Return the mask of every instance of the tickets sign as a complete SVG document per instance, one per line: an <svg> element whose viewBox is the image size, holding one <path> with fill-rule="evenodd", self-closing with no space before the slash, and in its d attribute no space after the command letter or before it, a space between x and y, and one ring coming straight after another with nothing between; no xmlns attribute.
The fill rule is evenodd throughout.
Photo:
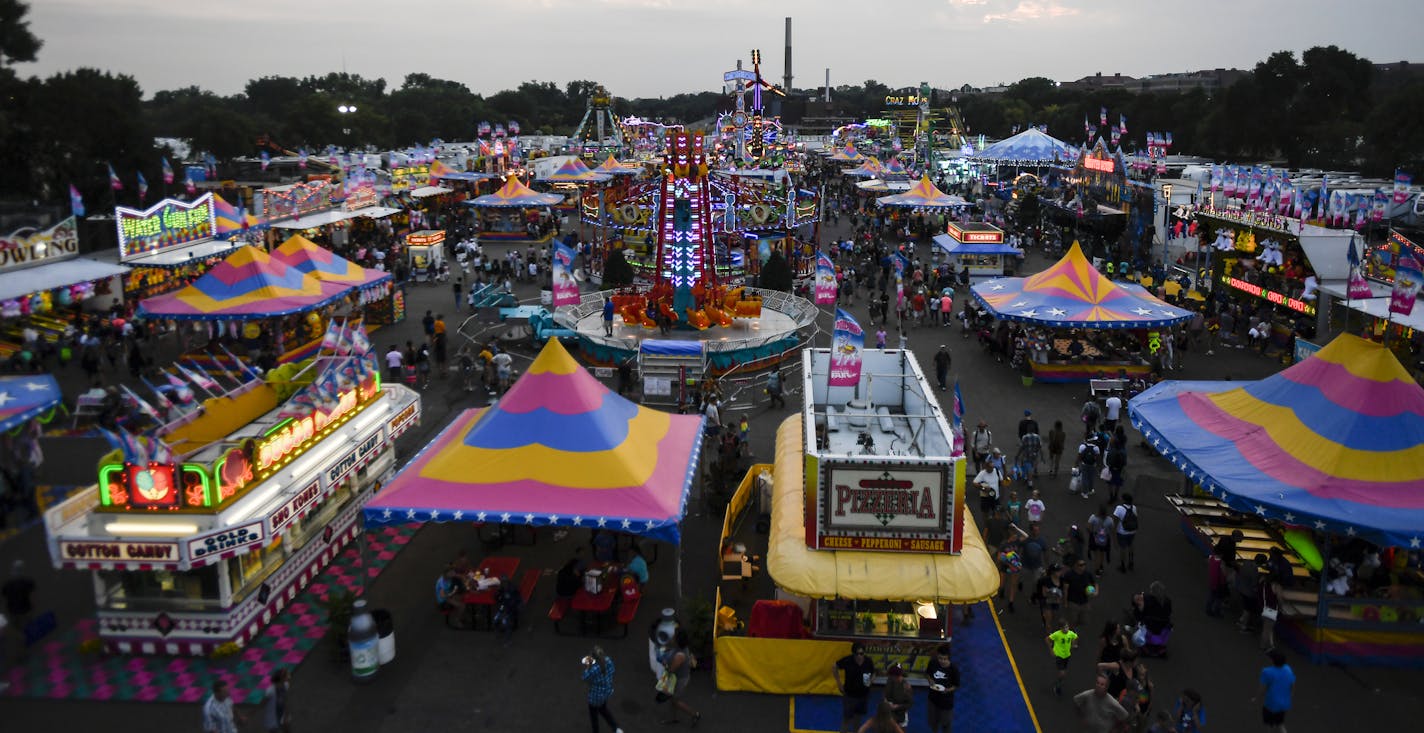
<svg viewBox="0 0 1424 733"><path fill-rule="evenodd" d="M213 237L215 232L215 210L212 193L207 193L193 201L187 202L175 199L166 199L145 210L116 207L115 213L121 261Z"/></svg>

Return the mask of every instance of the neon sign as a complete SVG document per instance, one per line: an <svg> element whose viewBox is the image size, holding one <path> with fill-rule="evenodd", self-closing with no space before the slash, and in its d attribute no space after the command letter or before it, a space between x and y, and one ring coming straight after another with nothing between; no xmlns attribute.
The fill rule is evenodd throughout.
<svg viewBox="0 0 1424 733"><path fill-rule="evenodd" d="M265 437L253 445L253 454L257 472L265 475L287 459L305 448L325 431L348 419L355 414L357 407L376 393L374 378L359 388L345 391L341 394L335 408L330 413L314 408L305 416L289 419L270 430Z"/></svg>
<svg viewBox="0 0 1424 733"><path fill-rule="evenodd" d="M1088 169L1101 172L1112 173L1115 169L1115 163L1113 160L1085 157L1083 160L1083 166Z"/></svg>
<svg viewBox="0 0 1424 733"><path fill-rule="evenodd" d="M191 202L167 198L144 211L116 206L115 213L121 261L140 255L151 253L212 237L215 231L215 210L210 192Z"/></svg>
<svg viewBox="0 0 1424 733"><path fill-rule="evenodd" d="M1258 285L1229 276L1223 275L1222 282L1231 287L1277 305L1281 305L1307 315L1316 315L1315 306L1307 302L1287 296L1278 292L1267 290Z"/></svg>
<svg viewBox="0 0 1424 733"><path fill-rule="evenodd" d="M947 232L951 238L962 243L1004 243L1004 234L1002 230L984 223L968 223L962 224L951 222L947 226Z"/></svg>

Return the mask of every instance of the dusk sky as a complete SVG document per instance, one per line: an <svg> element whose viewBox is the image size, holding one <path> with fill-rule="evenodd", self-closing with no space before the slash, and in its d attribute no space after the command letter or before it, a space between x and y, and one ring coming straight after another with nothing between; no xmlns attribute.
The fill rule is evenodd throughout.
<svg viewBox="0 0 1424 733"><path fill-rule="evenodd" d="M1424 4L1415 0L1198 0L1175 3L1144 3L1139 0L903 0L871 2L797 0L694 2L679 0L387 0L244 0L240 2L180 2L176 0L30 0L30 29L44 42L37 63L18 65L19 74L44 76L86 65L134 76L149 97L156 91L195 85L224 95L240 92L246 80L271 75L306 77L344 69L368 78L384 77L392 89L410 72L463 82L477 93L488 94L534 79L562 85L577 78L602 82L616 95L629 98L718 89L722 74L759 47L766 76L780 83L783 66L783 17L793 17L794 86L819 87L829 66L832 86L874 79L895 88L927 81L940 88L1007 83L1035 75L1066 81L1099 72L1137 76L1220 67L1250 68L1272 52L1334 44L1376 62L1419 61L1417 29L1424 27Z"/></svg>

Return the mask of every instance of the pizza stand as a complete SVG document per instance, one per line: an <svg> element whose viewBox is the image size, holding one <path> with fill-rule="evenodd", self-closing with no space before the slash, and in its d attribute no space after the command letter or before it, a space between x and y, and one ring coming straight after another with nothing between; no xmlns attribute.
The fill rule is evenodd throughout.
<svg viewBox="0 0 1424 733"><path fill-rule="evenodd" d="M765 568L776 587L775 598L755 601L743 635L731 630L733 613L721 605L732 589L719 588L718 632L715 641L718 689L785 694L836 694L835 685L827 671L855 640L865 644L879 671L899 661L912 683L923 682L925 667L935 648L951 638L950 606L988 600L999 588L998 568L964 505L965 468L963 456L953 457L951 432L930 384L907 351L863 350L863 373L857 386L827 386L831 350L803 351L805 403L801 414L785 420L777 431L775 461L770 467L770 525ZM743 511L766 466L754 467L732 500L729 512ZM791 603L797 610L791 623L763 624L773 611L787 611ZM724 524L724 547L734 521Z"/></svg>

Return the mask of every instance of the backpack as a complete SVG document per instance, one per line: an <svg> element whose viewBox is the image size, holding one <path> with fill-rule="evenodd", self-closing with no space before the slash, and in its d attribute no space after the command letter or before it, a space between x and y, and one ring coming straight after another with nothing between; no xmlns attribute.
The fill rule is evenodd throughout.
<svg viewBox="0 0 1424 733"><path fill-rule="evenodd" d="M1125 532L1134 532L1138 530L1139 523L1134 505L1123 505L1125 509L1124 516L1122 520L1122 527Z"/></svg>

